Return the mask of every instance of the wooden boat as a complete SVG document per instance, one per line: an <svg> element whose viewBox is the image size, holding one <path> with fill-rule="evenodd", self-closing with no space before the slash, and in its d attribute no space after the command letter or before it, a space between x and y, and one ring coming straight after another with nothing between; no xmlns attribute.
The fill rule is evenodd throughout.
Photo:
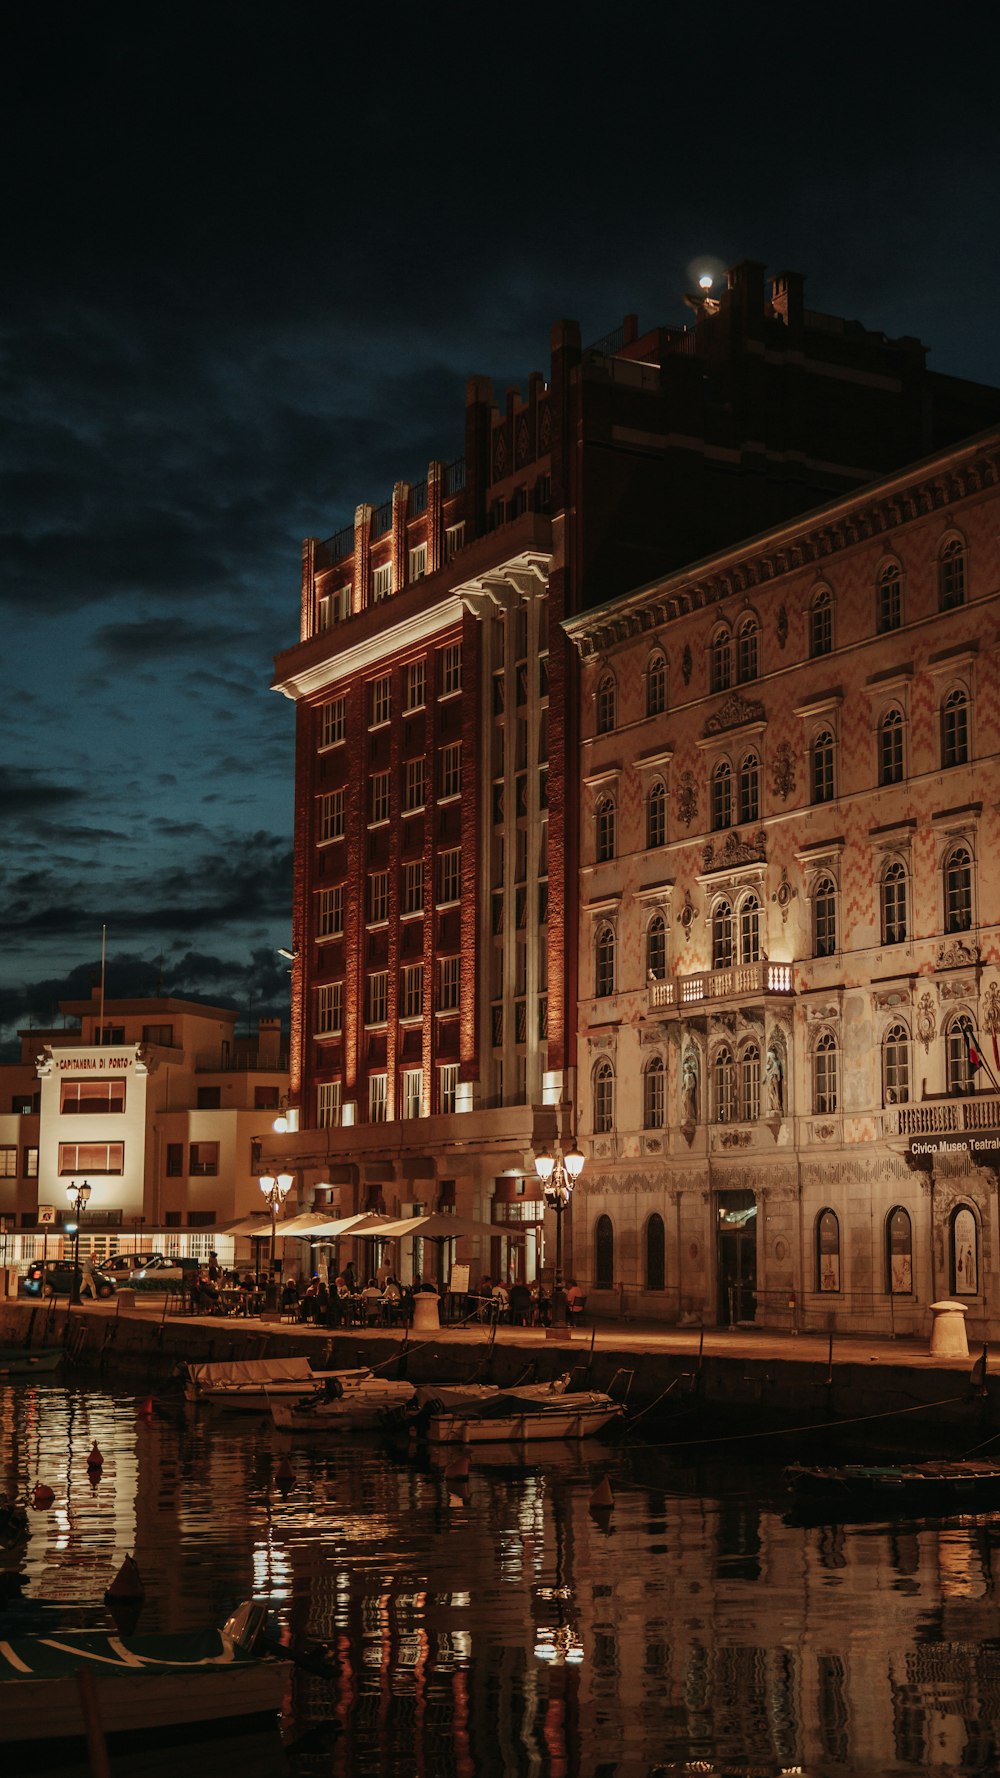
<svg viewBox="0 0 1000 1778"><path fill-rule="evenodd" d="M977 1460L927 1460L913 1464L852 1464L816 1467L793 1465L785 1469L785 1476L796 1497L796 1503L813 1513L821 1511L834 1517L902 1512L923 1514L970 1512L1000 1508L1000 1462Z"/></svg>
<svg viewBox="0 0 1000 1778"><path fill-rule="evenodd" d="M185 1368L185 1400L209 1405L217 1410L267 1413L272 1402L282 1398L295 1401L312 1392L320 1396L328 1379L339 1379L345 1386L372 1375L368 1368L345 1371L313 1371L306 1356L188 1363Z"/></svg>
<svg viewBox="0 0 1000 1778"><path fill-rule="evenodd" d="M404 1408L413 1401L416 1392L412 1384L368 1376L340 1388L339 1392L326 1392L290 1401L280 1397L270 1399L270 1409L274 1425L283 1432L321 1434L374 1429L382 1425L385 1414Z"/></svg>
<svg viewBox="0 0 1000 1778"><path fill-rule="evenodd" d="M487 1399L431 1414L424 1434L430 1444L532 1443L593 1437L624 1416L624 1406L602 1391L568 1391L563 1380L555 1384L531 1385L499 1391Z"/></svg>
<svg viewBox="0 0 1000 1778"><path fill-rule="evenodd" d="M199 1734L210 1724L239 1718L239 1727L276 1725L289 1674L285 1663L256 1653L266 1611L249 1601L220 1630L191 1634L123 1637L91 1631L19 1637L0 1642L0 1745L9 1750L12 1744L32 1750L33 1770L49 1769L37 1763L57 1742L78 1742L82 1758L84 1727L80 1674L90 1675L102 1727L111 1742L157 1729Z"/></svg>
<svg viewBox="0 0 1000 1778"><path fill-rule="evenodd" d="M43 1348L34 1350L25 1348L9 1348L0 1348L0 1376L18 1376L32 1374L40 1374L53 1371L61 1364L63 1355L62 1350L58 1348Z"/></svg>

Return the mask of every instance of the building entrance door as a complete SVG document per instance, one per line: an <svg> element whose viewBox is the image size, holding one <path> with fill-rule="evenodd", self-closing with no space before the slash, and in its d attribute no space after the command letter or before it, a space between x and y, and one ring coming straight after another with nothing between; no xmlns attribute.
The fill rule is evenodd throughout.
<svg viewBox="0 0 1000 1778"><path fill-rule="evenodd" d="M733 1326L739 1323L754 1322L756 1310L757 1257L757 1205L752 1191L719 1192L717 1199L718 1324L724 1326Z"/></svg>

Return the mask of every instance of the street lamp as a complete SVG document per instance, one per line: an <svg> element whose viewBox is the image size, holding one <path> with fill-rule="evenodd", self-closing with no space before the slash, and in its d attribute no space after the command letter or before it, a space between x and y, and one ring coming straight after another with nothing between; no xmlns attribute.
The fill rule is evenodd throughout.
<svg viewBox="0 0 1000 1778"><path fill-rule="evenodd" d="M269 1305L273 1307L275 1294L275 1251L277 1214L294 1182L294 1175L283 1173L275 1176L269 1174L261 1175L259 1181L260 1187L270 1210L271 1222L268 1293Z"/></svg>
<svg viewBox="0 0 1000 1778"><path fill-rule="evenodd" d="M80 1220L92 1193L92 1187L85 1179L78 1187L72 1183L67 1186L67 1193L75 1218L73 1260L73 1274L69 1301L71 1306L79 1305L81 1300L79 1258Z"/></svg>
<svg viewBox="0 0 1000 1778"><path fill-rule="evenodd" d="M563 1266L562 1223L563 1213L570 1201L573 1188L585 1164L585 1156L574 1146L565 1154L554 1156L544 1149L535 1156L535 1169L542 1186L545 1203L556 1213L556 1256L551 1319L554 1326L565 1326L567 1321L567 1309L563 1278Z"/></svg>

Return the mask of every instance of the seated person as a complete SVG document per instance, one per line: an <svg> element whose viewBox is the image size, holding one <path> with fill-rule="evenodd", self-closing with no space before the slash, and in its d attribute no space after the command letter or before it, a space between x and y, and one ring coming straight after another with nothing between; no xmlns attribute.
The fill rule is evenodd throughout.
<svg viewBox="0 0 1000 1778"><path fill-rule="evenodd" d="M570 1279L565 1290L565 1296L568 1316L571 1321L580 1319L582 1315L585 1301L584 1294L578 1285L575 1279Z"/></svg>
<svg viewBox="0 0 1000 1778"><path fill-rule="evenodd" d="M504 1318L508 1314L510 1301L508 1292L500 1283L492 1287L490 1303L491 1312L496 1319Z"/></svg>
<svg viewBox="0 0 1000 1778"><path fill-rule="evenodd" d="M375 1277L369 1277L368 1281L361 1293L366 1321L370 1324L381 1319L382 1305L382 1293Z"/></svg>
<svg viewBox="0 0 1000 1778"><path fill-rule="evenodd" d="M531 1294L533 1309L533 1320L536 1325L546 1326L550 1325L550 1299L541 1281L536 1279L531 1288Z"/></svg>
<svg viewBox="0 0 1000 1778"><path fill-rule="evenodd" d="M205 1272L199 1272L193 1291L196 1308L213 1312L219 1308L219 1290Z"/></svg>

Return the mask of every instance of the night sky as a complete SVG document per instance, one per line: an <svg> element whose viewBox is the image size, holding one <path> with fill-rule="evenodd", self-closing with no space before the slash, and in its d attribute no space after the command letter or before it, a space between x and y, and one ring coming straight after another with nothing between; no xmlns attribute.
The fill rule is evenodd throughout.
<svg viewBox="0 0 1000 1778"><path fill-rule="evenodd" d="M807 304L930 344L933 368L999 383L996 26L986 8L864 6L821 9L712 6L362 7L156 4L20 6L6 19L3 366L1 593L6 607L0 781L0 1045L20 1025L50 1022L60 997L90 992L108 923L108 994L177 993L235 1004L246 1017L287 1011L288 973L275 948L290 941L293 705L268 690L273 653L297 639L300 540L350 523L356 502L388 499L394 479L421 479L429 458L461 455L465 376L485 372L499 393L547 367L551 322L570 315L591 341L636 311L643 326L682 321L696 270L749 257L807 274Z"/></svg>

